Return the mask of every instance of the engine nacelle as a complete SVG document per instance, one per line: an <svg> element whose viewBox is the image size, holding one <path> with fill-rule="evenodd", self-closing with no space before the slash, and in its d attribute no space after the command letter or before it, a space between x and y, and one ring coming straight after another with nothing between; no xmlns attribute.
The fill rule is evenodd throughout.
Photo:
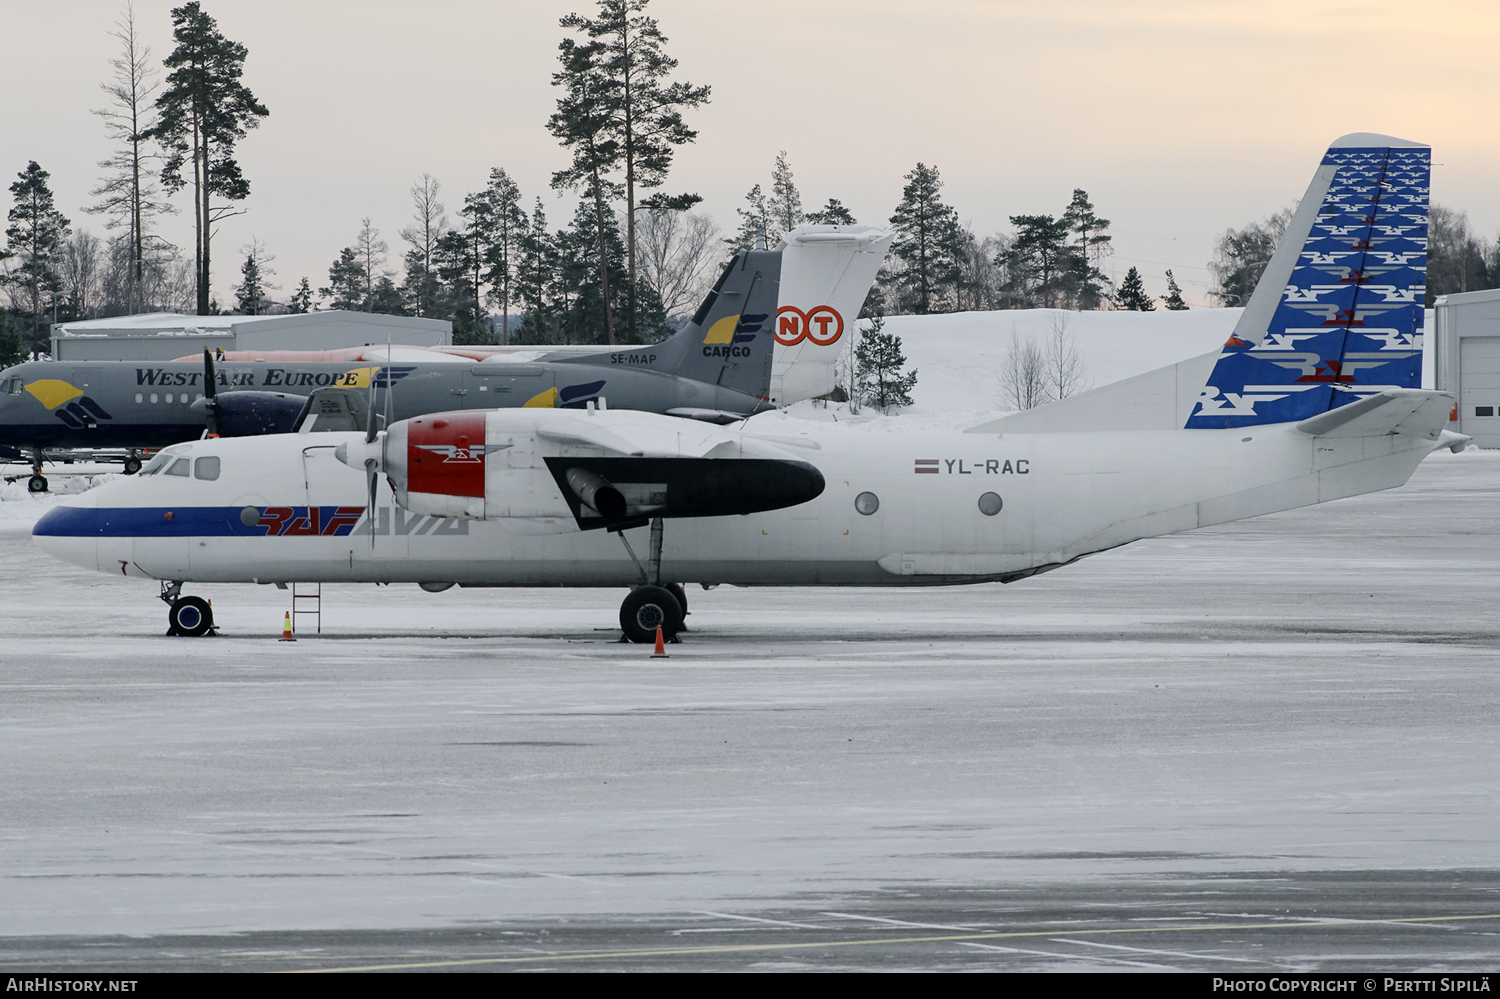
<svg viewBox="0 0 1500 999"><path fill-rule="evenodd" d="M824 477L813 465L790 458L754 456L715 429L689 421L642 413L606 414L562 418L548 411L512 409L433 414L396 423L375 444L341 444L336 455L348 466L363 469L371 459L390 482L399 506L416 514L477 519L564 519L586 529L643 523L651 517L702 517L753 513L800 504L816 497L824 490ZM685 437L697 439L679 448L675 443Z"/></svg>
<svg viewBox="0 0 1500 999"><path fill-rule="evenodd" d="M292 430L307 401L307 397L286 393L246 390L221 391L213 398L199 399L192 403L190 410L207 418L211 409L217 417L218 433L224 437L237 437L287 433Z"/></svg>

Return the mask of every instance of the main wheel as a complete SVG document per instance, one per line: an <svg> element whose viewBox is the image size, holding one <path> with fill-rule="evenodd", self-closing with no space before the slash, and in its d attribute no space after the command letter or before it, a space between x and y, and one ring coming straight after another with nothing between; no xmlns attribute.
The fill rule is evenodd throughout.
<svg viewBox="0 0 1500 999"><path fill-rule="evenodd" d="M49 487L48 480L43 476L39 474L33 474L28 481L28 488L31 493L44 493L48 491Z"/></svg>
<svg viewBox="0 0 1500 999"><path fill-rule="evenodd" d="M684 586L679 583L668 583L663 586L677 599L684 618L689 614L687 595Z"/></svg>
<svg viewBox="0 0 1500 999"><path fill-rule="evenodd" d="M195 596L180 597L173 603L169 612L169 633L189 637L197 637L206 634L214 624L210 605L204 600Z"/></svg>
<svg viewBox="0 0 1500 999"><path fill-rule="evenodd" d="M661 628L664 640L671 641L682 627L682 612L680 604L669 590L661 586L645 585L632 590L623 602L620 612L620 623L625 636L629 641L639 644L654 643L657 626Z"/></svg>
<svg viewBox="0 0 1500 999"><path fill-rule="evenodd" d="M139 458L132 455L125 460L123 466L123 472L127 475L133 475L140 471L142 464Z"/></svg>

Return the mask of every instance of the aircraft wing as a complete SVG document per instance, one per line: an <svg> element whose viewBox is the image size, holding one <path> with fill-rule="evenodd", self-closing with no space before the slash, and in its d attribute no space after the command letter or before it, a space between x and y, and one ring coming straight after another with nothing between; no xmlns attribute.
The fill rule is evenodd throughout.
<svg viewBox="0 0 1500 999"><path fill-rule="evenodd" d="M635 457L702 457L723 444L734 443L734 439L708 425L684 421L669 423L611 419L608 423L596 417L565 417L540 425L536 431L537 437L557 443L601 448L624 456Z"/></svg>

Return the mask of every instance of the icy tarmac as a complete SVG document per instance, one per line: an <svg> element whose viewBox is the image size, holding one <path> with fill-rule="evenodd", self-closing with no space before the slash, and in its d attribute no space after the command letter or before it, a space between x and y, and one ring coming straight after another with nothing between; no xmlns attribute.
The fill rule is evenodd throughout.
<svg viewBox="0 0 1500 999"><path fill-rule="evenodd" d="M213 601L221 638L168 639L154 584L87 573L42 556L27 532L49 501L7 490L0 514L5 632L0 655L0 962L6 970L224 968L820 968L1182 969L1217 971L1491 969L1500 963L1500 623L1500 452L1431 456L1403 489L1129 546L1011 586L894 590L690 588L690 631L665 661L613 640L620 591L323 587L323 634L276 642L289 594L270 587L187 586Z"/></svg>

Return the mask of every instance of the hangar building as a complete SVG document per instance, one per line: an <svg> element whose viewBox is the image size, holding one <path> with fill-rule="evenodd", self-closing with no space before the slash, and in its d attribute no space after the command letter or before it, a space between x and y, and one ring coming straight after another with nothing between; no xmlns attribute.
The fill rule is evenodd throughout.
<svg viewBox="0 0 1500 999"><path fill-rule="evenodd" d="M199 353L206 347L228 350L325 350L389 342L417 346L451 345L452 327L448 321L335 310L298 314L255 316L206 316L154 313L52 325L52 358L61 361L96 360L141 360L162 361Z"/></svg>
<svg viewBox="0 0 1500 999"><path fill-rule="evenodd" d="M1449 428L1474 438L1476 446L1500 449L1500 288L1441 296L1435 302L1433 343L1435 348L1434 367L1436 389L1454 394L1457 399L1457 420Z"/></svg>

